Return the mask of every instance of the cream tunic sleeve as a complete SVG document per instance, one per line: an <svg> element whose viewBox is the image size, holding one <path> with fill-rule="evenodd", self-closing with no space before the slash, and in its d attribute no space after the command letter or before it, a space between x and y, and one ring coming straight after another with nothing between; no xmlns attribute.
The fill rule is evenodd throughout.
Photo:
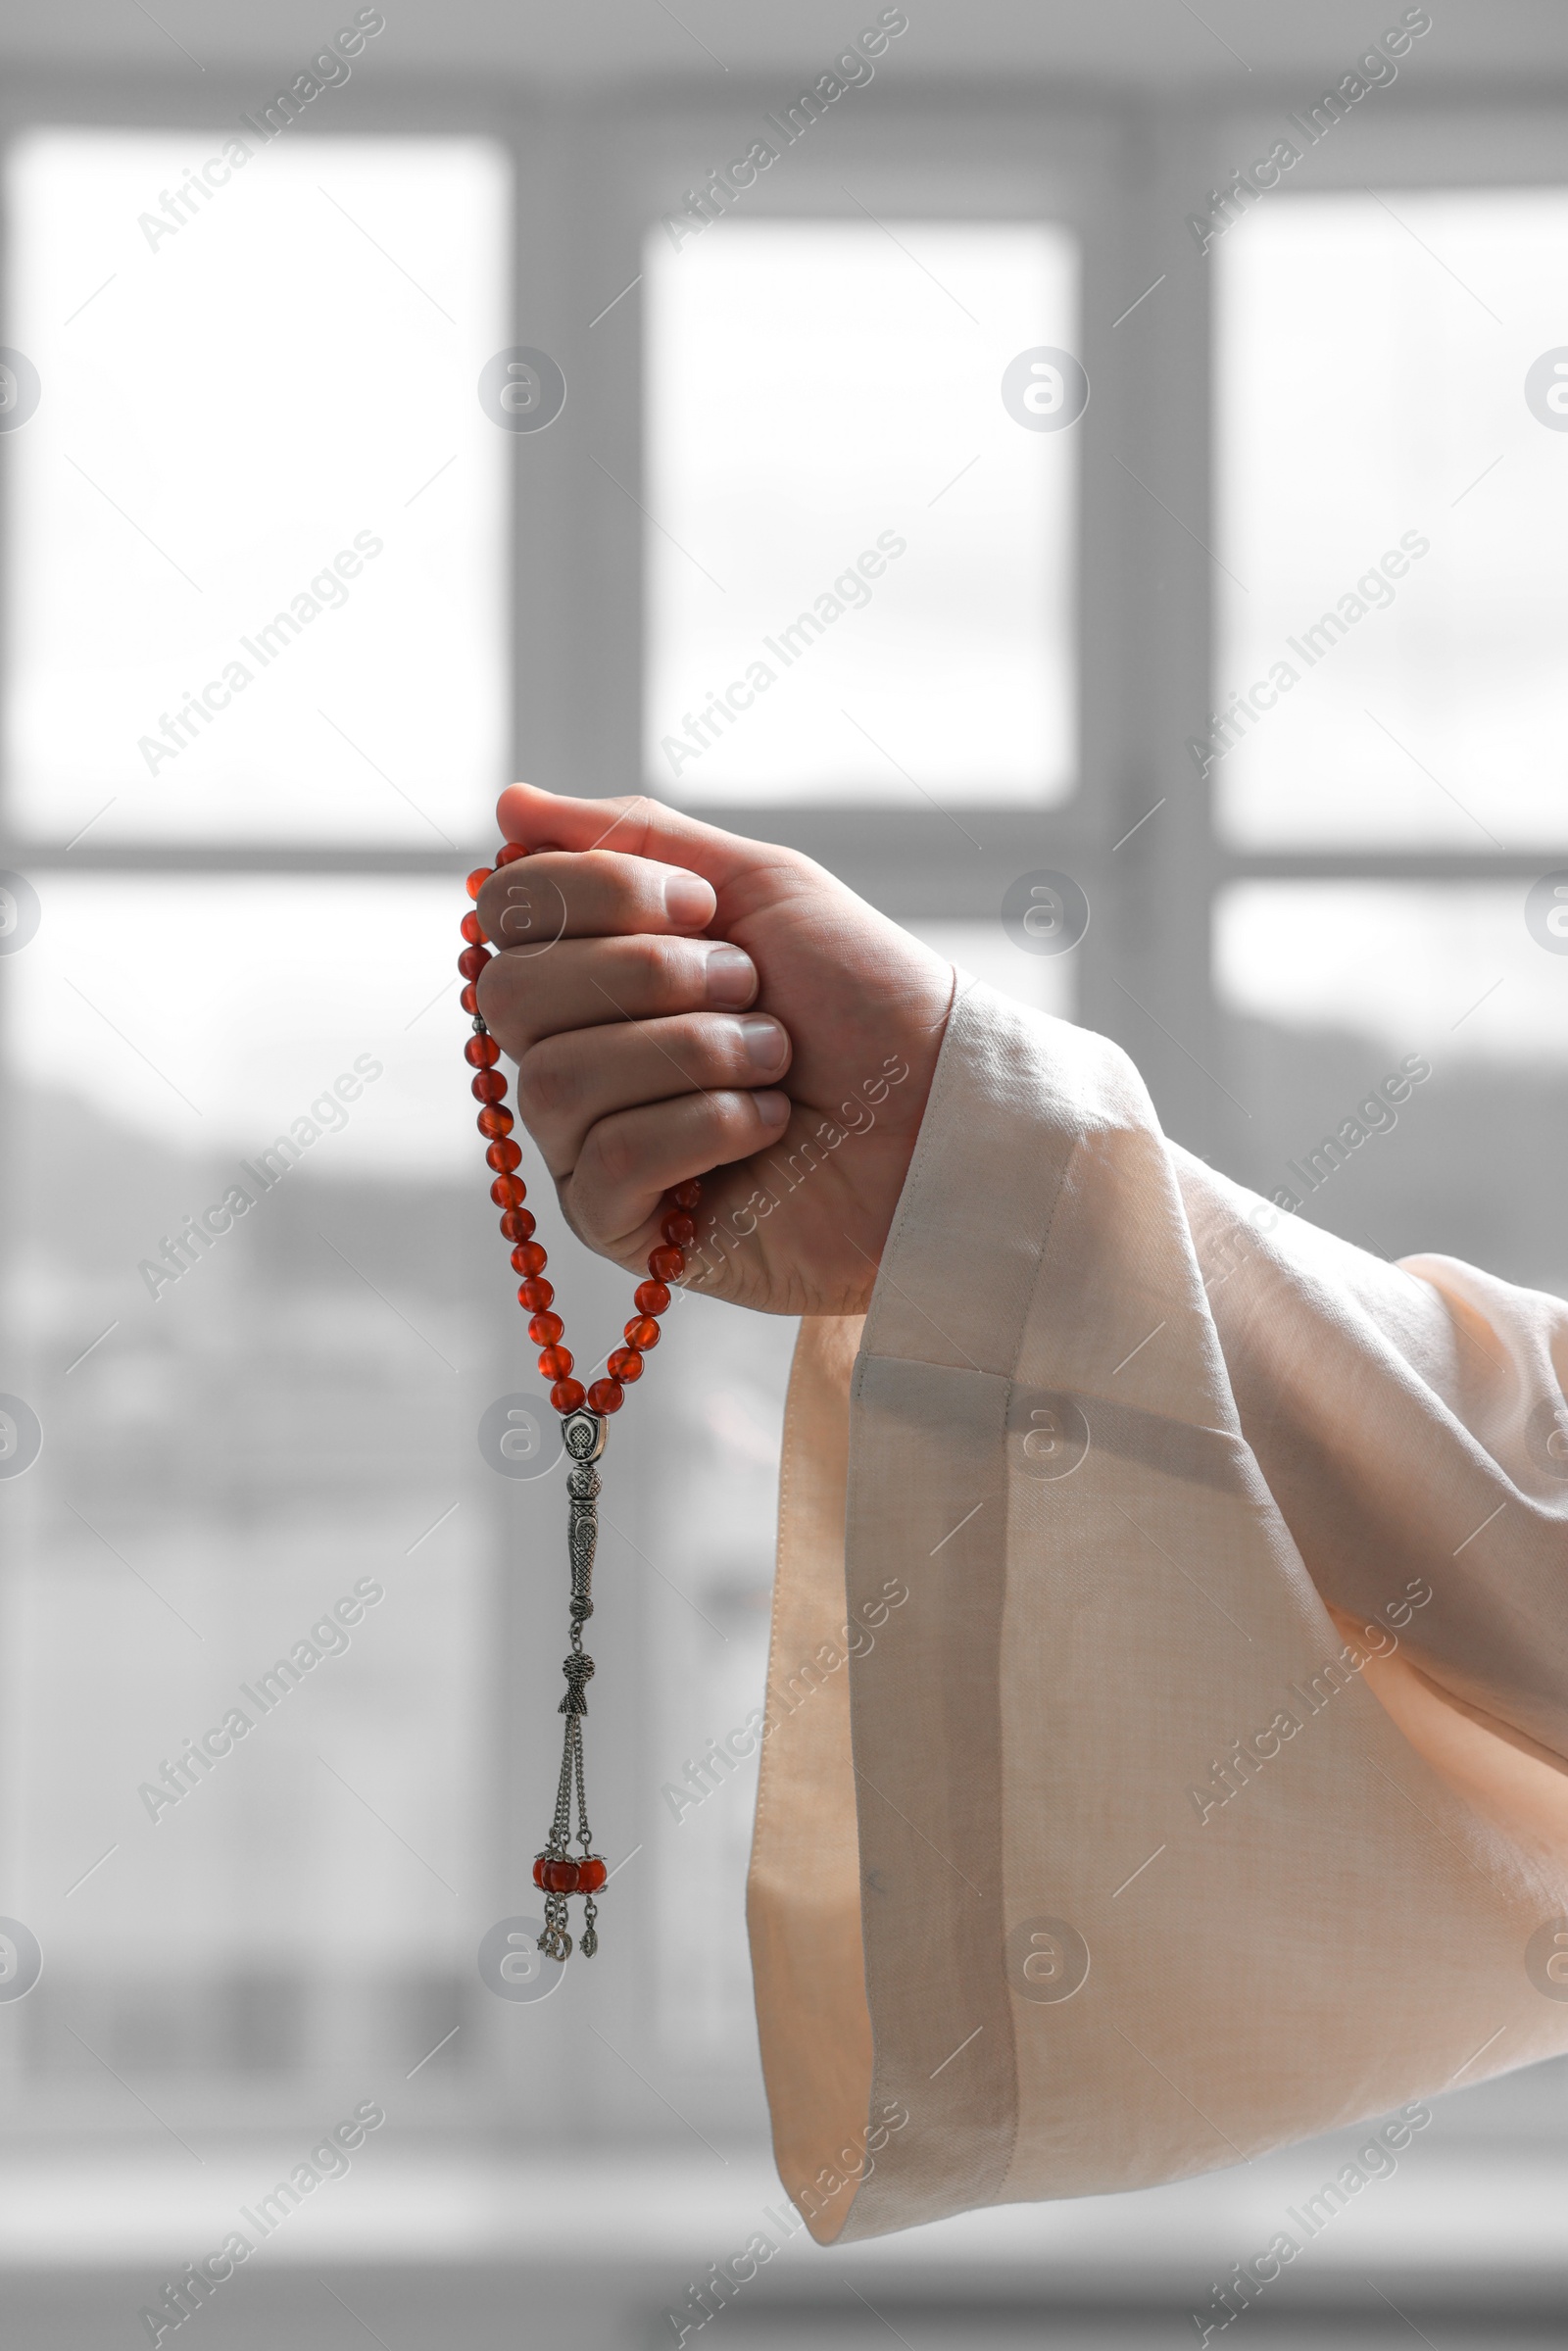
<svg viewBox="0 0 1568 2351"><path fill-rule="evenodd" d="M867 1317L803 1324L787 1410L777 1585L749 1911L762 2054L781 2179L821 2242L878 2234L976 2206L1129 2188L1198 2173L1568 2047L1568 1307L1440 1258L1390 1267L1278 1211L1167 1143L1134 1068L1113 1045L971 986L956 1007Z"/></svg>

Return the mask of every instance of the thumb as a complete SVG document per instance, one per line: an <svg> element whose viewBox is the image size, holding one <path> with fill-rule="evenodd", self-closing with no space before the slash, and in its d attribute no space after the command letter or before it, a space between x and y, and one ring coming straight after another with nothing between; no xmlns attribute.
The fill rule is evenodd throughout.
<svg viewBox="0 0 1568 2351"><path fill-rule="evenodd" d="M503 791L496 809L503 837L531 849L547 846L575 853L600 848L688 868L719 888L736 880L763 855L779 856L755 842L709 825L643 795L593 800L554 794L534 785L519 782Z"/></svg>

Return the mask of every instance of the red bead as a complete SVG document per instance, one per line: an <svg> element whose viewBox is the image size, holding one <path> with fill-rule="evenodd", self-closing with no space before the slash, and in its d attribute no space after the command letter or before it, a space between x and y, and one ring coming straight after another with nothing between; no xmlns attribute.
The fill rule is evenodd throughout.
<svg viewBox="0 0 1568 2351"><path fill-rule="evenodd" d="M656 1279L667 1284L678 1279L685 1269L685 1255L680 1248L671 1246L654 1248L647 1260L649 1273Z"/></svg>
<svg viewBox="0 0 1568 2351"><path fill-rule="evenodd" d="M497 1102L504 1100L508 1089L507 1075L498 1068L478 1070L470 1082L470 1091L474 1099L485 1103Z"/></svg>
<svg viewBox="0 0 1568 2351"><path fill-rule="evenodd" d="M681 1211L676 1211L665 1215L662 1219L661 1229L665 1242L680 1247L691 1244L696 1239L696 1225L691 1216Z"/></svg>
<svg viewBox="0 0 1568 2351"><path fill-rule="evenodd" d="M540 1312L551 1306L555 1295L553 1286L548 1280L536 1277L528 1279L521 1284L518 1291L518 1301L531 1312Z"/></svg>
<svg viewBox="0 0 1568 2351"><path fill-rule="evenodd" d="M549 1892L568 1894L580 1890L580 1864L572 1858L556 1858L542 1853L533 1864L534 1885Z"/></svg>
<svg viewBox="0 0 1568 2351"><path fill-rule="evenodd" d="M484 936L476 911L470 910L463 916L460 926L461 934L466 943L473 944L482 943Z"/></svg>
<svg viewBox="0 0 1568 2351"><path fill-rule="evenodd" d="M581 1384L574 1379L567 1378L558 1381L550 1390L550 1400L553 1408L564 1415L581 1408L585 1400L585 1392Z"/></svg>
<svg viewBox="0 0 1568 2351"><path fill-rule="evenodd" d="M607 1882L607 1872L604 1860L597 1855L589 1855L578 1863L578 1890L585 1894L599 1891Z"/></svg>
<svg viewBox="0 0 1568 2351"><path fill-rule="evenodd" d="M602 1379L591 1384L587 1391L587 1403L592 1410L603 1415L610 1415L620 1409L623 1399L623 1391L619 1382L613 1379Z"/></svg>
<svg viewBox="0 0 1568 2351"><path fill-rule="evenodd" d="M477 1013L477 1000L475 983L466 983L460 993L460 1003L463 1009L471 1016Z"/></svg>
<svg viewBox="0 0 1568 2351"><path fill-rule="evenodd" d="M531 1212L523 1208L509 1208L499 1222L505 1240L518 1244L527 1244L536 1230L536 1220ZM517 1268L515 1252L512 1260L516 1270L529 1270L526 1268ZM541 1263L545 1253L540 1250Z"/></svg>
<svg viewBox="0 0 1568 2351"><path fill-rule="evenodd" d="M510 1140L501 1140L490 1143L485 1153L486 1162L491 1168L501 1173L510 1173L520 1164L521 1154L520 1146Z"/></svg>
<svg viewBox="0 0 1568 2351"><path fill-rule="evenodd" d="M508 842L501 847L497 858L497 867L504 866L530 854L523 844Z"/></svg>
<svg viewBox="0 0 1568 2351"><path fill-rule="evenodd" d="M542 1274L548 1261L546 1249L536 1242L528 1241L514 1249L511 1261L514 1269L530 1278ZM519 1302L527 1303L519 1290Z"/></svg>
<svg viewBox="0 0 1568 2351"><path fill-rule="evenodd" d="M538 1360L538 1367L541 1377L551 1382L565 1382L572 1371L574 1359L569 1349L556 1345L547 1345L541 1350Z"/></svg>
<svg viewBox="0 0 1568 2351"><path fill-rule="evenodd" d="M485 881L489 879L492 868L477 868L470 872L466 878L466 890L470 899L476 900Z"/></svg>
<svg viewBox="0 0 1568 2351"><path fill-rule="evenodd" d="M702 1197L701 1179L692 1178L673 1188L670 1196L678 1207L688 1211L695 1210Z"/></svg>
<svg viewBox="0 0 1568 2351"><path fill-rule="evenodd" d="M480 1110L476 1120L477 1130L488 1138L503 1138L510 1134L514 1123L513 1113L507 1107L491 1104Z"/></svg>
<svg viewBox="0 0 1568 2351"><path fill-rule="evenodd" d="M529 1337L535 1345L541 1347L552 1347L563 1338L564 1327L562 1316L546 1309L533 1312L528 1327Z"/></svg>
<svg viewBox="0 0 1568 2351"><path fill-rule="evenodd" d="M496 1177L490 1189L490 1199L497 1207L512 1208L520 1206L526 1198L526 1187L522 1179L513 1174L503 1174Z"/></svg>
<svg viewBox="0 0 1568 2351"><path fill-rule="evenodd" d="M500 1049L493 1036L475 1033L467 1041L464 1048L465 1058L471 1067L478 1068L493 1067L500 1059Z"/></svg>
<svg viewBox="0 0 1568 2351"><path fill-rule="evenodd" d="M614 1380L627 1384L634 1383L641 1375L643 1367L643 1357L638 1350L628 1347L614 1350L610 1355L607 1362L607 1371Z"/></svg>
<svg viewBox="0 0 1568 2351"><path fill-rule="evenodd" d="M471 945L464 948L457 961L457 968L466 980L475 982L491 959L489 949L478 945Z"/></svg>
<svg viewBox="0 0 1568 2351"><path fill-rule="evenodd" d="M657 1316L668 1309L671 1294L662 1282L645 1281L638 1286L634 1294L634 1302L640 1315Z"/></svg>
<svg viewBox="0 0 1568 2351"><path fill-rule="evenodd" d="M624 1325L624 1337L629 1347L641 1352L647 1352L658 1345L661 1334L659 1323L651 1318L633 1318Z"/></svg>

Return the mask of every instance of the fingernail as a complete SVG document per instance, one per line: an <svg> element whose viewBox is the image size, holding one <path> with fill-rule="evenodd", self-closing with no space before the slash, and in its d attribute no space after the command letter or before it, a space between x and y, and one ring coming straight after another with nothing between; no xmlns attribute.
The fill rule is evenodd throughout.
<svg viewBox="0 0 1568 2351"><path fill-rule="evenodd" d="M706 985L710 1001L718 1005L736 1006L749 1003L756 992L756 973L750 957L738 949L725 944L710 949L706 960Z"/></svg>
<svg viewBox="0 0 1568 2351"><path fill-rule="evenodd" d="M756 1016L739 1021L738 1025L748 1060L760 1073L776 1072L783 1062L786 1049L785 1034L777 1022L765 1016Z"/></svg>
<svg viewBox="0 0 1568 2351"><path fill-rule="evenodd" d="M761 1121L767 1126L782 1126L787 1119L790 1109L789 1098L782 1092L775 1090L761 1090L752 1094L751 1099Z"/></svg>
<svg viewBox="0 0 1568 2351"><path fill-rule="evenodd" d="M710 884L697 875L683 871L675 871L666 878L663 891L665 912L671 922L682 927L700 927L711 917L716 906L716 897Z"/></svg>

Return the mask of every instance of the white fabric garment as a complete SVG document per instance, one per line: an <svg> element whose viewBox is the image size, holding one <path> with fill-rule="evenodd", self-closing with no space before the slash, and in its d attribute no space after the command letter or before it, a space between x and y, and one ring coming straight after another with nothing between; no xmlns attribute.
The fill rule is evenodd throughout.
<svg viewBox="0 0 1568 2351"><path fill-rule="evenodd" d="M969 985L957 1001L867 1317L803 1324L787 1414L768 1706L748 1908L762 2051L781 2179L821 2242L877 2234L979 2205L1129 2188L1210 2169L1568 2048L1568 1307L1439 1257L1393 1268L1272 1207L1165 1141L1135 1069L1113 1045Z"/></svg>

